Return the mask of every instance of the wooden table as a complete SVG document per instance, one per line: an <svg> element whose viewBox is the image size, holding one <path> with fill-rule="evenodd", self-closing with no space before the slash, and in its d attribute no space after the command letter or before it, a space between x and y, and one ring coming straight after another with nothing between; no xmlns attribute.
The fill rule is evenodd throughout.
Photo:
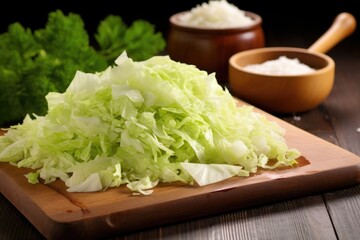
<svg viewBox="0 0 360 240"><path fill-rule="evenodd" d="M322 239L326 240L337 239L360 239L360 185L343 189L337 189L333 191L246 209L160 227L124 235L116 236L112 239L187 239L191 240L196 239L247 239L251 240L258 239ZM317 108L302 114L282 116L277 116L292 124L360 156L360 41L354 37L350 37L338 45L327 54L335 60L336 66L335 84L331 94L325 102ZM43 239L43 237L19 211L2 195L0 195L0 239ZM289 46L306 48L313 42L312 36L307 38L297 35L289 36L270 34L267 40L268 46Z"/></svg>

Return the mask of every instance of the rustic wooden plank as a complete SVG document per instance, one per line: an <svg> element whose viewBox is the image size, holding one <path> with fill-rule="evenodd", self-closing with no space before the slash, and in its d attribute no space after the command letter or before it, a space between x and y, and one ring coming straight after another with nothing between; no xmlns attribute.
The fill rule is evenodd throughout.
<svg viewBox="0 0 360 240"><path fill-rule="evenodd" d="M289 239L300 240L313 239L326 240L337 239L333 229L321 196L317 195L283 202L220 215L168 226L153 230L134 233L115 238L120 240L151 239L149 236L156 237L152 239L179 239L185 240L200 239L214 240L223 239L240 239L245 240L268 239Z"/></svg>
<svg viewBox="0 0 360 240"><path fill-rule="evenodd" d="M337 58L336 77L332 94L329 98L326 106L331 116L331 120L336 132L337 137L339 141L339 145L360 156L360 134L357 130L360 126L360 55L358 54L360 51L360 46L355 45L354 49L350 50L342 51L339 53L333 55Z"/></svg>
<svg viewBox="0 0 360 240"><path fill-rule="evenodd" d="M21 240L40 240L45 239L37 230L18 210L0 193L0 239L5 240L10 240L14 239Z"/></svg>
<svg viewBox="0 0 360 240"><path fill-rule="evenodd" d="M328 193L325 194L326 203L333 223L338 237L340 239L359 239L360 233L359 227L360 225L360 186L354 186L356 187L346 188L346 189Z"/></svg>
<svg viewBox="0 0 360 240"><path fill-rule="evenodd" d="M360 46L354 42L348 42L352 44L342 46L338 51L333 51L332 54L336 61L336 79L333 92L326 104L340 146L360 156L360 134L357 130L360 126L360 61ZM360 235L360 186L356 186L351 188L327 193L324 196L333 224L339 239L357 239Z"/></svg>
<svg viewBox="0 0 360 240"><path fill-rule="evenodd" d="M223 226L226 226L227 232L232 234L231 239L236 239L236 236L244 236L243 233L248 233L244 239L329 239L336 239L336 237L327 214L326 208L324 207L322 198L318 195L293 200L261 207L245 211L235 213L230 215L226 218L222 218L224 222ZM232 217L236 216L236 221L232 221Z"/></svg>
<svg viewBox="0 0 360 240"><path fill-rule="evenodd" d="M267 239L320 239L328 240L336 239L333 229L324 204L320 195L316 195L277 203L248 209L185 222L173 224L147 230L110 237L109 239L128 240L151 239L176 239L181 240L204 239L214 240L223 239L242 239L246 240ZM36 239L40 240L44 238L23 216L14 206L0 194L0 221L7 224L1 224L0 230L2 239Z"/></svg>

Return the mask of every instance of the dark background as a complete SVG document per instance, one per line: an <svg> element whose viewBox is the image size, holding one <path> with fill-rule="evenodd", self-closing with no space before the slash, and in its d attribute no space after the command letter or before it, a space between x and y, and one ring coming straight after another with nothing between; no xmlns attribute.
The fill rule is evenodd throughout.
<svg viewBox="0 0 360 240"><path fill-rule="evenodd" d="M155 25L157 31L161 31L166 37L169 26L168 20L171 15L178 12L188 10L197 5L208 1L190 0L174 0L130 1L119 0L115 1L104 0L100 1L96 0L82 1L56 0L36 0L32 1L15 1L9 2L0 7L0 33L5 32L9 24L15 22L19 22L25 27L36 29L44 27L46 23L49 12L60 8L65 13L71 12L80 14L91 37L99 22L109 14L113 14L121 16L125 23L129 25L136 19L143 19L148 21ZM358 19L360 19L360 8L356 0L349 1L345 0L328 0L324 1L314 0L293 1L275 0L228 0L228 2L233 4L241 9L257 13L263 18L263 28L265 33L265 37L270 39L272 35L284 34L284 41L278 46L283 46L287 45L286 36L291 35L306 36L309 42L305 44L309 45L328 29L337 14L341 12L350 12ZM360 43L360 35L358 29L349 38Z"/></svg>

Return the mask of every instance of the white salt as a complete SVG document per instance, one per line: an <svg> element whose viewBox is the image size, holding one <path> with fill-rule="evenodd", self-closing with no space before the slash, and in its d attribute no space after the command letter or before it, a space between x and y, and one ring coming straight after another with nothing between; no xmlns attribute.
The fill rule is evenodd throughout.
<svg viewBox="0 0 360 240"><path fill-rule="evenodd" d="M288 58L285 56L280 56L278 59L266 61L260 64L251 64L244 67L245 70L256 73L272 75L294 75L310 73L315 71L316 70L312 68L307 65L302 63L296 58L290 59L292 58Z"/></svg>
<svg viewBox="0 0 360 240"><path fill-rule="evenodd" d="M240 9L235 5L230 3L225 0L211 0L207 3L205 2L191 9L191 10L180 16L180 21L184 24L189 26L211 28L228 28L241 27L249 25L255 21L253 19L245 15L245 11Z"/></svg>
<svg viewBox="0 0 360 240"><path fill-rule="evenodd" d="M301 117L299 116L294 115L293 118L295 121L301 121Z"/></svg>

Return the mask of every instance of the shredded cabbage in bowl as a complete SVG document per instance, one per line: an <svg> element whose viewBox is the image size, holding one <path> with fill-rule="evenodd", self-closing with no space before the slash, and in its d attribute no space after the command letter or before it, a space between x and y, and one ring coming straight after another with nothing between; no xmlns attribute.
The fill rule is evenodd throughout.
<svg viewBox="0 0 360 240"><path fill-rule="evenodd" d="M220 181L233 176L248 176L261 168L273 169L282 166L293 166L301 153L296 149L289 149L284 138L286 131L276 123L267 119L264 115L254 111L251 106L237 106L234 98L218 84L214 73L208 74L194 66L173 61L167 56L156 56L141 62L135 62L124 53L116 60L115 66L109 66L105 71L94 74L77 72L72 82L64 93L51 92L46 97L48 104L48 113L44 116L26 116L22 124L11 126L4 136L0 136L0 162L9 162L19 167L30 168L34 171L26 175L30 183L37 183L42 178L45 184L60 179L65 182L69 192L84 192L99 191L125 184L135 194L151 194L157 183L179 181L190 184L204 185Z"/></svg>
<svg viewBox="0 0 360 240"><path fill-rule="evenodd" d="M254 23L254 19L246 15L245 11L238 8L236 5L232 4L225 0L211 0L208 2L204 2L194 7L190 10L185 12L178 17L182 24L189 26L196 27L200 27L214 29L219 29L232 28L243 27L251 25Z"/></svg>

